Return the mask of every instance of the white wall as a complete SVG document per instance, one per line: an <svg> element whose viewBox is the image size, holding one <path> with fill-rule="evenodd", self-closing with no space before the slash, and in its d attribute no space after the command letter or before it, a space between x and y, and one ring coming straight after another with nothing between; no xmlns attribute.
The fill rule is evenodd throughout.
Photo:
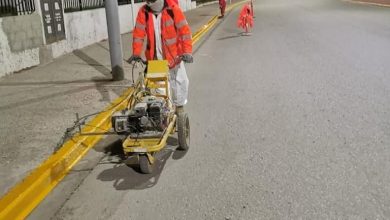
<svg viewBox="0 0 390 220"><path fill-rule="evenodd" d="M39 48L28 49L23 51L17 52L12 52L10 47L10 43L7 36L3 30L3 23L5 19L15 19L15 17L7 17L3 18L0 18L0 77L4 76L11 73L33 66L39 65Z"/></svg>
<svg viewBox="0 0 390 220"><path fill-rule="evenodd" d="M51 45L54 58L58 57L62 55L84 47L108 38L107 29L106 16L104 7L99 9L89 10L79 12L65 13L64 16L66 39L59 42L54 43ZM123 5L119 7L119 16L121 33L126 33L132 31L132 14L131 5ZM135 7L136 14L143 3L138 3L134 5Z"/></svg>
<svg viewBox="0 0 390 220"><path fill-rule="evenodd" d="M197 5L196 1L191 1L191 9L195 9L197 6Z"/></svg>
<svg viewBox="0 0 390 220"><path fill-rule="evenodd" d="M187 11L193 9L192 6L191 0L179 0L179 5L180 7L183 11Z"/></svg>
<svg viewBox="0 0 390 220"><path fill-rule="evenodd" d="M91 44L92 43L100 41L103 39L107 38L106 29L106 24L105 13L104 9L100 9L88 10L79 12L65 13L64 16L66 39L55 43L51 44L53 56L55 58L67 53L71 52L74 50L82 48Z"/></svg>

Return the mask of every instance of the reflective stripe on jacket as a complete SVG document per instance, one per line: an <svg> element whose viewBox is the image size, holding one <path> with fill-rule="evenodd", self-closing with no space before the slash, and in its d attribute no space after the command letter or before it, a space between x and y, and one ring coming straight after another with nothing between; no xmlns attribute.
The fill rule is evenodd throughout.
<svg viewBox="0 0 390 220"><path fill-rule="evenodd" d="M190 28L181 9L177 5L173 4L167 5L167 3L162 11L161 24L161 36L164 58L168 60L171 68L175 66L175 58L180 55L185 54L192 54L192 37ZM153 14L146 4L140 8L138 13L135 27L133 31L133 55L141 56L145 36L147 39L147 45L145 55L147 60L151 60L156 59L155 54L155 48L156 50L154 31L153 18Z"/></svg>

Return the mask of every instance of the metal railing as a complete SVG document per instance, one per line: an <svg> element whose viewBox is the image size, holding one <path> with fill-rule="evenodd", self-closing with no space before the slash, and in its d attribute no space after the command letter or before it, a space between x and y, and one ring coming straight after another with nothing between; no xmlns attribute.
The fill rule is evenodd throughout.
<svg viewBox="0 0 390 220"><path fill-rule="evenodd" d="M0 0L0 17L13 16L28 14L34 13L35 9L35 4L34 0Z"/></svg>
<svg viewBox="0 0 390 220"><path fill-rule="evenodd" d="M81 11L84 10L99 8L104 7L104 0L64 0L64 11L67 12Z"/></svg>
<svg viewBox="0 0 390 220"><path fill-rule="evenodd" d="M104 6L104 0L64 0L64 10L66 13L71 12L87 10L99 8L103 8ZM131 4L131 0L118 0L118 5L120 5ZM144 0L134 0L135 3L144 2Z"/></svg>

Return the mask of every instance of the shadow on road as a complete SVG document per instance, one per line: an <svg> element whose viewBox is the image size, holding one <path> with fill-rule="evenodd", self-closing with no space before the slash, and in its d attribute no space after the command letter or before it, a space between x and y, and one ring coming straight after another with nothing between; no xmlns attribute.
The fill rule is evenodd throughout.
<svg viewBox="0 0 390 220"><path fill-rule="evenodd" d="M76 56L82 60L87 64L92 67L103 75L108 77L111 78L111 70L102 64L98 62L98 61L87 54L80 50L76 50L72 53Z"/></svg>
<svg viewBox="0 0 390 220"><path fill-rule="evenodd" d="M153 173L149 174L142 174L139 169L138 162L138 158L135 156L131 157L126 160L122 148L122 144L121 140L118 140L109 145L105 150L107 156L98 164L111 164L114 166L103 171L98 175L97 179L103 181L113 181L113 185L116 190L128 190L132 189L139 190L150 188L156 185L163 170L164 170L166 163L171 157L175 160L179 160L185 156L186 151L180 151L176 150L177 146L177 139L173 137L169 137L167 141L167 146L161 151L156 153L155 156L156 160Z"/></svg>
<svg viewBox="0 0 390 220"><path fill-rule="evenodd" d="M50 94L37 97L29 99L14 103L8 105L0 106L0 111L4 110L8 110L14 108L36 103L45 100L73 94L83 92L87 90L93 89L95 88L99 90L101 88L105 85L109 84L113 80L109 79L104 79L95 77L90 80L72 81L66 82L68 81L62 81L54 82L56 81L44 82L31 82L9 83L8 82L6 86L11 86L34 85L46 85L50 86L59 85L69 85L70 89L64 91L56 92ZM72 87L71 83L86 83L84 82L95 83L95 85L80 85ZM31 90L41 90L47 88L47 86L45 87L34 88ZM7 95L16 95L14 93ZM0 86L5 86L5 85L0 84ZM23 91L19 93L26 92L27 91Z"/></svg>
<svg viewBox="0 0 390 220"><path fill-rule="evenodd" d="M219 40L226 40L234 38L237 38L242 36L242 33L237 33L237 34L224 37L216 39Z"/></svg>
<svg viewBox="0 0 390 220"><path fill-rule="evenodd" d="M103 75L107 77L112 80L112 77L111 70L102 64L92 57L80 50L76 50L72 53L76 56L85 62L85 63L93 68L99 72ZM103 87L99 87L97 83L96 85L96 89L100 92L102 97L100 101L108 102L111 101L108 93L108 89ZM111 90L119 96L121 95L121 93L114 90Z"/></svg>

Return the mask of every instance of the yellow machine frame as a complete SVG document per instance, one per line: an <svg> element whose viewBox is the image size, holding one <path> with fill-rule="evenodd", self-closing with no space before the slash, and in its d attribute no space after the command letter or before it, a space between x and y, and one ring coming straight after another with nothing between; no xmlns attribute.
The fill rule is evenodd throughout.
<svg viewBox="0 0 390 220"><path fill-rule="evenodd" d="M153 138L133 139L129 136L124 140L122 144L124 152L127 155L133 153L137 153L146 154L151 164L154 162L153 153L161 150L166 144L169 135L173 132L175 125L177 116L175 115L171 104L168 105L172 110L169 116L169 124L163 134L161 138ZM148 61L147 71L145 77L138 80L138 85L135 94L142 92L144 88L152 89L162 89L166 91L161 94L152 94L155 96L162 97L170 104L169 96L170 91L169 84L169 73L168 62L165 60L156 60L154 61ZM135 105L135 101L128 104L131 105Z"/></svg>

